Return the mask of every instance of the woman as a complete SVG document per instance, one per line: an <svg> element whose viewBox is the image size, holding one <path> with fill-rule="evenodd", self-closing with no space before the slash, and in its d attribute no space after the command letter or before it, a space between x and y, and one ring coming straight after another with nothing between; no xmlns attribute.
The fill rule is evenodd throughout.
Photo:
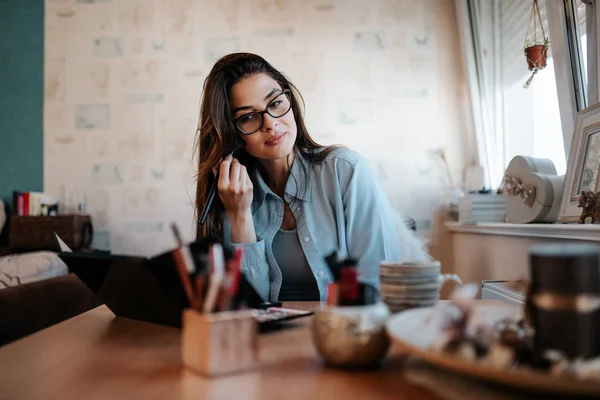
<svg viewBox="0 0 600 400"><path fill-rule="evenodd" d="M322 147L311 138L304 124L300 103L301 97L294 85L264 59L254 54L238 53L225 56L215 64L204 85L197 142L197 155L199 159L196 210L202 210L207 199L210 174L219 169L218 192L221 203L215 204L205 224L198 226L197 237L220 234L222 223L219 217L223 211L229 220L233 245L244 248L243 270L264 300L277 301L326 300L327 286L334 279L323 257L337 250L339 257L357 258L358 279L379 289L379 263L383 260L395 261L400 259L394 215L386 196L369 169L367 161L353 151L339 147ZM240 148L232 156L228 154L235 148ZM404 234L410 234L404 227Z"/></svg>

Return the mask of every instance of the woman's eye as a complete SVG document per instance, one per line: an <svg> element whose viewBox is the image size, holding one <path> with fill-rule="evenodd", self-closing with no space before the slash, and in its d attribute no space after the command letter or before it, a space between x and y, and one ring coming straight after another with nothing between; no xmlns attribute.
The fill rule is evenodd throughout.
<svg viewBox="0 0 600 400"><path fill-rule="evenodd" d="M282 102L282 100L278 100L276 101L272 103L271 102L270 108L278 107Z"/></svg>
<svg viewBox="0 0 600 400"><path fill-rule="evenodd" d="M242 123L246 123L251 121L253 120L255 116L253 114L249 114L240 118L240 122Z"/></svg>

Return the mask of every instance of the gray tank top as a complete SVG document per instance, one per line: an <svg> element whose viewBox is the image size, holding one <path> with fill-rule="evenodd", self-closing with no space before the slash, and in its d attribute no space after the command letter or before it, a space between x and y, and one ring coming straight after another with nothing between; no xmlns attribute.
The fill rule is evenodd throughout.
<svg viewBox="0 0 600 400"><path fill-rule="evenodd" d="M303 252L296 230L288 231L284 231L280 229L274 237L272 246L273 254L282 274L282 284L279 296L278 301L320 301L320 296L316 280Z"/></svg>

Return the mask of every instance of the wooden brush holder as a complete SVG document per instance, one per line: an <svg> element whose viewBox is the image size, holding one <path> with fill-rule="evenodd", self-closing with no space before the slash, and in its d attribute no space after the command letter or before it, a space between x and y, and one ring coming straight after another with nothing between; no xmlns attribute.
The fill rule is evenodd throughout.
<svg viewBox="0 0 600 400"><path fill-rule="evenodd" d="M212 376L224 374L230 374L254 368L259 365L258 348L258 323L252 315L250 310L215 313L203 313L190 309L185 309L183 316L182 343L182 361L185 367L189 368L203 375Z"/></svg>

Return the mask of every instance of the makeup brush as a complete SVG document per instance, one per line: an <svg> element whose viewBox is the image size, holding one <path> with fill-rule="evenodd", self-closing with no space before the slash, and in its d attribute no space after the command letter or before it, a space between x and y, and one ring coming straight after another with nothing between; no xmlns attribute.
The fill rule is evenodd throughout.
<svg viewBox="0 0 600 400"><path fill-rule="evenodd" d="M206 221L209 212L212 206L217 189L220 173L220 167L214 176L214 179L210 187L206 203L202 212L200 219L200 224L203 225ZM234 145L232 150L228 153L226 155L223 159L229 155L233 156L236 151L240 149L243 145L238 141Z"/></svg>
<svg viewBox="0 0 600 400"><path fill-rule="evenodd" d="M184 246L178 229L175 223L172 223L171 226L173 233L177 242L178 246L172 253L177 271L180 277L186 296L191 307L197 310L199 309L197 300L195 296L190 277L190 271L183 253Z"/></svg>

